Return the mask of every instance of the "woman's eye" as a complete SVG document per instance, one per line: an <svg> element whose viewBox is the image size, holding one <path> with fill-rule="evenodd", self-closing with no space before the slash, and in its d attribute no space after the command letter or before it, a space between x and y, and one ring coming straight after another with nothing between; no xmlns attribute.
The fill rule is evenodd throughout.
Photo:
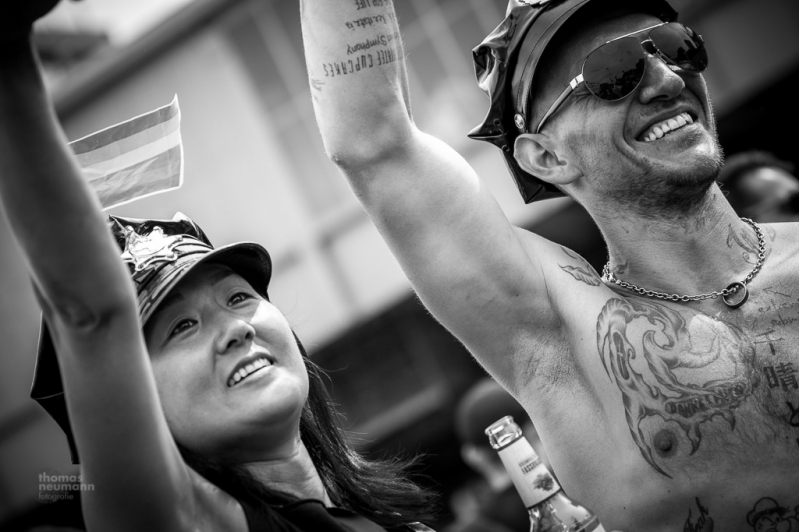
<svg viewBox="0 0 799 532"><path fill-rule="evenodd" d="M251 295L245 292L237 292L230 298L229 303L230 304L236 304L241 302L252 297Z"/></svg>
<svg viewBox="0 0 799 532"><path fill-rule="evenodd" d="M171 331L169 336L172 337L176 335L186 331L192 327L194 323L193 320L185 319L180 321L175 325Z"/></svg>

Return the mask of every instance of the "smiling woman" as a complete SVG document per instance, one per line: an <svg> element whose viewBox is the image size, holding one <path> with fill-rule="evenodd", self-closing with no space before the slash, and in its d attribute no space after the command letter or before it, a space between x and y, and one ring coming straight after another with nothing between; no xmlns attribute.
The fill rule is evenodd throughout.
<svg viewBox="0 0 799 532"><path fill-rule="evenodd" d="M430 496L406 478L406 461L369 461L354 451L322 382L322 372L308 357L283 314L268 299L272 260L261 245L245 242L214 249L202 229L182 214L171 220L136 220L112 216L105 224L94 194L89 190L67 148L41 82L29 36L30 23L54 5L54 0L27 2L25 11L11 6L0 7L0 19L10 31L0 34L0 201L27 261L44 316L32 394L65 430L74 461L80 458L82 478L95 489L82 495L85 519L88 530L373 531L426 529L416 522L430 517Z"/></svg>

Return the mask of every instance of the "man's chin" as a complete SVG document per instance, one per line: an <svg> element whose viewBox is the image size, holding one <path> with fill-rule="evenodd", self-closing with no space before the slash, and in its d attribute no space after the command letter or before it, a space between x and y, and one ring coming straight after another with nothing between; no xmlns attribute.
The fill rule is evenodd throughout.
<svg viewBox="0 0 799 532"><path fill-rule="evenodd" d="M645 172L652 174L653 179L688 186L694 183L701 188L704 184L708 186L714 182L720 173L723 163L723 151L716 137L706 133L699 138L695 138L689 141L667 145L655 146L651 148L645 147L640 154L646 168Z"/></svg>
<svg viewBox="0 0 799 532"><path fill-rule="evenodd" d="M651 165L645 173L629 177L621 187L606 194L603 204L618 213L626 212L633 216L648 218L657 218L670 219L688 216L702 205L715 182L721 167L721 158L705 157L693 160L691 164L665 164L661 162Z"/></svg>
<svg viewBox="0 0 799 532"><path fill-rule="evenodd" d="M684 173L690 173L692 169L698 166L704 167L709 166L720 168L723 157L719 143L709 138L697 143L674 144L667 146L644 146L638 153L639 157L649 162L653 166L661 166L670 168L671 172Z"/></svg>

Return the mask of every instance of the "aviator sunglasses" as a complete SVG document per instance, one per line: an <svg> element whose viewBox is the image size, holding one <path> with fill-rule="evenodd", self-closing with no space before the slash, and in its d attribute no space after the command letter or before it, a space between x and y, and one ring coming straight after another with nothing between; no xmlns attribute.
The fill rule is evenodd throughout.
<svg viewBox="0 0 799 532"><path fill-rule="evenodd" d="M598 47L587 56L583 63L580 75L574 78L542 118L536 130L538 134L544 124L558 109L579 84L584 82L591 94L605 101L618 101L630 95L638 88L645 74L647 54L660 58L673 70L681 70L699 73L707 68L708 61L707 52L702 37L689 28L679 23L662 23L651 27L618 37ZM635 35L644 34L643 40Z"/></svg>

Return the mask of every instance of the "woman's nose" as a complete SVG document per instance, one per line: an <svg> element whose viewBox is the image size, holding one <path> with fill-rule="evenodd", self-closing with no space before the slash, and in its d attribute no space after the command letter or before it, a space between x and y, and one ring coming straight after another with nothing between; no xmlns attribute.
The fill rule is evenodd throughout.
<svg viewBox="0 0 799 532"><path fill-rule="evenodd" d="M255 331L252 325L247 321L238 317L227 319L222 326L223 328L217 341L217 350L219 354L225 354L238 347L247 345L255 338Z"/></svg>

